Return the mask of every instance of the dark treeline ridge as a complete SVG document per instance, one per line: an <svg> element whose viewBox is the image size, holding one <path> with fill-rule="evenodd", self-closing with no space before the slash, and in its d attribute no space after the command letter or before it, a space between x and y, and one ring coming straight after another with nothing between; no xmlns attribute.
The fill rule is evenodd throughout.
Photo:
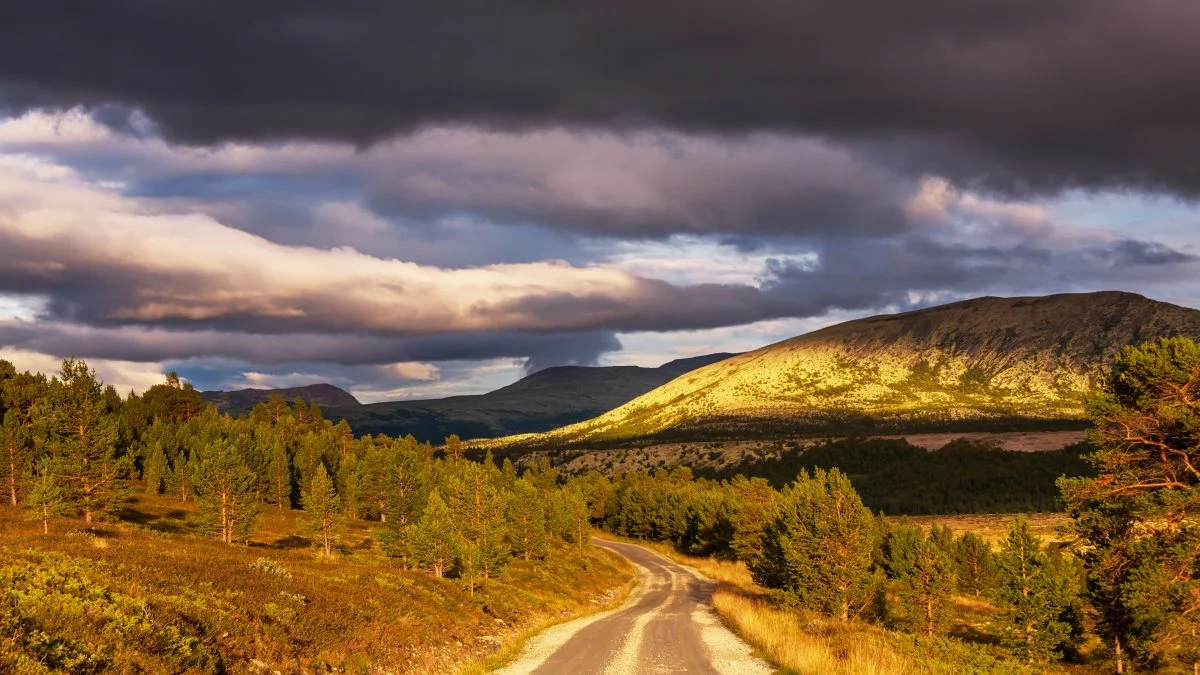
<svg viewBox="0 0 1200 675"><path fill-rule="evenodd" d="M234 546L249 542L265 510L303 509L297 530L323 557L352 553L339 547L348 521L370 521L378 549L399 568L457 580L473 595L503 573L511 560L540 561L553 554L574 556L588 543L591 526L588 504L579 486L561 484L557 472L544 463L519 474L511 465L465 461L461 444L453 437L441 452L410 437L354 436L347 424L327 421L316 406L274 398L240 418L225 417L201 401L196 391L173 374L141 395L122 396L100 382L83 361L67 359L56 377L16 371L9 362L0 361L0 481L7 506L21 506L46 537L66 536L49 526L59 518L78 518L87 529L123 517L131 497L149 494L196 504L200 533ZM82 636L109 634L112 627L101 617L81 615L63 629L75 637L48 638L41 607L16 595L0 594L0 626L12 639L0 638L0 672L24 663L56 664L71 671L75 662L119 669L120 663L94 653ZM219 657L179 648L167 640L136 659L170 670L218 670ZM184 614L160 609L142 629L148 633L193 634L204 629Z"/></svg>
<svg viewBox="0 0 1200 675"><path fill-rule="evenodd" d="M1092 448L1085 442L1051 452L1012 452L960 439L932 452L901 439L848 438L785 451L780 456L718 469L697 469L698 476L727 480L737 474L765 478L776 487L783 487L802 471L837 468L847 475L867 507L892 515L923 515L1062 511L1063 505L1056 483L1057 478L1093 475L1093 470L1083 458Z"/></svg>
<svg viewBox="0 0 1200 675"><path fill-rule="evenodd" d="M759 440L772 442L781 438L796 437L818 438L831 436L858 437L934 433L1079 431L1088 428L1087 419L1054 417L1027 417L1015 416L1003 410L995 410L988 416L963 419L945 419L934 416L885 418L837 412L811 413L803 418L735 417L724 418L721 422L679 427L661 431L647 429L633 437L624 434L614 438L607 438L601 433L580 441L563 441L559 439L535 437L517 441L495 450L497 457L519 455L534 450L552 450L558 448L575 451L622 449L656 444Z"/></svg>
<svg viewBox="0 0 1200 675"><path fill-rule="evenodd" d="M1047 546L1020 517L997 550L970 532L959 536L941 526L927 533L905 522L894 523L873 514L843 470L803 467L780 491L763 478L696 479L688 469L629 472L610 481L596 472L579 480L604 528L622 536L669 542L685 553L731 557L745 562L757 583L777 593L782 602L842 619L877 621L933 639L945 631L954 591L988 598L1001 609L994 622L995 637L1029 665L1073 658L1090 633L1101 640L1105 656L1122 672L1131 661L1141 668L1181 666L1200 673L1200 417L1200 345L1183 337L1123 350L1088 407L1094 425L1088 475L1061 478L1057 483L1072 518L1067 544ZM911 452L900 445L867 446L846 464L851 472L889 448L902 458ZM835 446L824 446L814 453L823 461L843 460ZM962 453L951 447L948 457Z"/></svg>

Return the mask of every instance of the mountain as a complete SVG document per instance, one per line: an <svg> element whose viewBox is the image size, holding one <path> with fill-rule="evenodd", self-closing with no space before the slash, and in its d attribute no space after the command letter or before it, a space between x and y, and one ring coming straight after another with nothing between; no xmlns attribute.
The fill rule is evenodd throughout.
<svg viewBox="0 0 1200 675"><path fill-rule="evenodd" d="M266 401L271 394L278 394L290 404L294 399L299 398L309 403L315 403L323 409L335 407L341 409L356 407L361 405L357 399L347 392L333 385L323 383L294 388L278 389L247 389L232 391L206 391L200 393L201 398L207 402L213 404L221 411L235 416L248 412L257 404Z"/></svg>
<svg viewBox="0 0 1200 675"><path fill-rule="evenodd" d="M325 416L330 419L345 418L357 434L414 435L418 440L440 442L450 434L478 438L544 431L599 415L690 371L735 355L722 353L672 361L657 368L629 366L592 367L572 366L552 367L534 373L510 385L482 395L457 396L440 399L386 402L325 409Z"/></svg>
<svg viewBox="0 0 1200 675"><path fill-rule="evenodd" d="M449 397L441 399L383 402L364 405L347 392L328 383L288 389L248 389L228 392L220 391L201 392L201 397L222 411L235 415L243 414L275 393L291 403L297 397L320 406L328 419L346 419L357 434L414 435L418 440L440 442L451 433L466 437L486 437L546 431L596 416L697 368L734 356L728 352L671 361L657 368L629 366L597 367L567 366L547 368L487 394Z"/></svg>
<svg viewBox="0 0 1200 675"><path fill-rule="evenodd" d="M1017 298L987 297L898 314L877 316L839 324L724 360L693 371L598 417L541 434L510 437L480 444L493 446L602 445L649 437L683 440L892 430L1029 428L1077 423L1083 414L1082 398L1100 371L1123 345L1176 335L1200 337L1200 312L1121 291Z"/></svg>

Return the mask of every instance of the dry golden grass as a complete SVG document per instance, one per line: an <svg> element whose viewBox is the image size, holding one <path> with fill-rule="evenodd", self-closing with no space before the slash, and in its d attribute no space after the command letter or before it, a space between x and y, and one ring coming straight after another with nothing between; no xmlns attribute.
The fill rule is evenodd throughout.
<svg viewBox="0 0 1200 675"><path fill-rule="evenodd" d="M972 532L994 545L1007 538L1012 522L1018 514L971 514L961 515L909 516L908 520L921 526L927 531L933 525L947 526L957 533ZM1027 513L1022 515L1028 520L1034 533L1049 542L1060 542L1064 540L1064 536L1060 529L1071 521L1066 513ZM899 521L900 517L888 517L892 521Z"/></svg>
<svg viewBox="0 0 1200 675"><path fill-rule="evenodd" d="M849 675L889 675L914 672L912 660L893 649L883 631L859 623L843 624L811 618L797 612L780 609L767 600L747 596L728 588L719 588L712 597L713 606L725 622L778 666L799 673L843 673Z"/></svg>

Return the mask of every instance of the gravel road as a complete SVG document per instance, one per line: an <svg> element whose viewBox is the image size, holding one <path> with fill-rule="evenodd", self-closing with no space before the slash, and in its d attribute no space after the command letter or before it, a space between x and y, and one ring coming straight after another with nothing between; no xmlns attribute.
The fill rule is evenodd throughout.
<svg viewBox="0 0 1200 675"><path fill-rule="evenodd" d="M545 674L589 674L626 675L660 673L697 673L739 675L765 675L775 671L753 655L750 647L723 626L711 608L710 599L714 583L690 568L679 565L656 553L635 545L597 540L597 545L618 553L638 567L639 584L620 608L555 626L531 639L515 661L500 672L508 675Z"/></svg>

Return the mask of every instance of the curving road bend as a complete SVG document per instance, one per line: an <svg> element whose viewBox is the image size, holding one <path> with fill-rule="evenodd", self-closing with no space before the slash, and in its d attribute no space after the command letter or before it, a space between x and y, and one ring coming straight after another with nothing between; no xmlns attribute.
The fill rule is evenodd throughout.
<svg viewBox="0 0 1200 675"><path fill-rule="evenodd" d="M589 674L620 675L671 673L698 673L740 675L765 675L775 671L753 655L750 647L723 626L711 608L710 599L715 584L695 571L636 545L596 540L596 545L613 550L638 567L639 583L625 603L619 608L552 627L530 640L514 662L499 672L509 675Z"/></svg>

